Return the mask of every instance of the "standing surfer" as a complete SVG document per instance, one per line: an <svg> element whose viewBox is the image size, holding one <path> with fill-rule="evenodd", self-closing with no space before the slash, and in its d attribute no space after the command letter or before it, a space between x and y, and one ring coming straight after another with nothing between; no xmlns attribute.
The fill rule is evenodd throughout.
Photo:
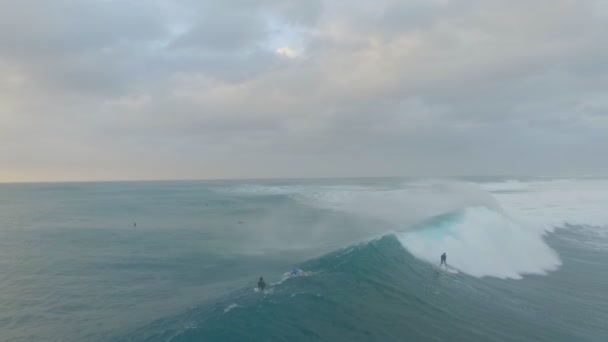
<svg viewBox="0 0 608 342"><path fill-rule="evenodd" d="M263 277L260 277L259 281L258 282L258 288L261 293L263 291L265 287L265 283L263 279Z"/></svg>
<svg viewBox="0 0 608 342"><path fill-rule="evenodd" d="M441 256L441 262L440 266L442 265L446 265L445 266L447 270L447 263L446 261L447 257L445 251Z"/></svg>

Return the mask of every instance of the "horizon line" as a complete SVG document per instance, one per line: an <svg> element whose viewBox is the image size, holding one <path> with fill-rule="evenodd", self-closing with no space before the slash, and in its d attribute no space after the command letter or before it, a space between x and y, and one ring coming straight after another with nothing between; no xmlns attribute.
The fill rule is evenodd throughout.
<svg viewBox="0 0 608 342"><path fill-rule="evenodd" d="M608 178L608 175L588 175L576 176L572 175L550 176L526 175L461 175L439 176L419 176L404 175L400 176L331 176L287 177L264 177L242 178L194 178L138 179L114 179L68 180L36 180L14 181L0 181L0 185L41 184L74 184L97 183L137 183L186 182L211 182L234 181L274 181L319 180L335 180L342 179L346 180L361 179L437 179L470 178L499 178L515 180L528 179L595 179Z"/></svg>

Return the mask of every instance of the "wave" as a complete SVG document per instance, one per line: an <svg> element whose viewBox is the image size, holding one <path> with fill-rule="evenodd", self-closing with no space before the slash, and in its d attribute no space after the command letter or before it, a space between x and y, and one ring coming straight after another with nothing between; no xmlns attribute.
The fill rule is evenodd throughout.
<svg viewBox="0 0 608 342"><path fill-rule="evenodd" d="M488 276L500 278L520 279L524 274L545 274L558 268L562 264L558 254L545 243L543 235L553 230L554 226L533 221L516 220L507 214L492 195L477 185L444 181L427 181L407 184L405 188L386 190L373 189L354 191L330 191L308 195L308 202L318 206L346 212L360 216L371 217L391 223L396 235L403 246L417 258L434 264L438 263L440 255L445 252L449 255L450 265L471 276L480 277ZM369 229L372 236L389 233L385 228Z"/></svg>
<svg viewBox="0 0 608 342"><path fill-rule="evenodd" d="M422 325L406 318L416 312L420 313L437 306L441 298L434 298L436 288L430 292L427 284L436 283L440 272L431 266L412 257L400 244L393 234L379 239L351 246L302 263L301 268L313 272L310 276L283 279L271 285L265 293L256 292L249 286L236 291L210 305L201 305L175 316L156 321L119 339L126 341L140 340L151 341L246 341L289 340L297 341L316 340L369 340L372 335L377 340L397 340L393 338L380 338L386 334L387 314L393 314L394 318L408 322L398 325L391 323L392 329L399 328L400 336L423 337L430 331L423 331ZM450 283L456 280L445 279ZM419 316L422 320L430 319Z"/></svg>
<svg viewBox="0 0 608 342"><path fill-rule="evenodd" d="M374 187L282 186L254 186L240 187L236 190L247 194L266 195L283 194L297 201L314 207L348 214L354 217L377 220L387 224L375 224L369 219L364 225L348 225L322 224L306 229L307 235L303 237L302 232L289 232L290 227L282 227L281 232L286 238L298 236L298 242L285 241L281 245L310 247L322 244L333 247L337 245L359 241L366 241L394 232L404 247L419 259L436 265L441 254L446 251L451 266L471 276L519 279L526 274L545 274L558 268L561 264L558 254L545 243L543 235L553 230L554 225L542 223L536 220L517 220L506 213L492 194L475 184L435 180L411 182L396 188L386 189ZM522 188L521 184L514 181L507 181L502 188Z"/></svg>
<svg viewBox="0 0 608 342"><path fill-rule="evenodd" d="M561 265L561 261L557 253L545 243L543 237L546 232L543 228L518 222L502 214L484 207L469 208L450 215L444 215L422 224L416 229L398 234L397 236L402 245L418 258L434 264L439 263L439 257L443 252L447 253L449 265L472 276L479 277L490 276L500 278L520 279L523 274L545 274L549 271L554 271Z"/></svg>
<svg viewBox="0 0 608 342"><path fill-rule="evenodd" d="M529 189L529 184L530 183L512 179L514 180L509 180L497 182L487 182L482 184L483 188L490 192L518 192L525 191Z"/></svg>
<svg viewBox="0 0 608 342"><path fill-rule="evenodd" d="M489 340L504 332L504 324L478 314L487 310L489 295L496 310L511 312L514 318L520 314L515 311L519 305L502 298L496 287L480 281L487 277L520 279L523 274L543 274L557 268L561 263L556 253L543 242L544 230L527 228L500 213L484 207L473 207L431 218L404 232L391 233L382 237L343 248L302 263L298 267L311 272L310 276L292 278L277 274L265 293L255 291L249 286L236 291L210 305L196 307L178 316L157 321L127 336L123 340L169 341L208 341L323 340L373 340L396 341L405 339L420 340L448 340L455 334L466 340ZM447 250L449 265L459 270L460 274L445 274L438 265L440 253ZM462 325L462 321L483 322L481 330L476 325ZM455 321L452 311L457 311L460 318ZM443 329L433 328L440 321Z"/></svg>
<svg viewBox="0 0 608 342"><path fill-rule="evenodd" d="M265 293L254 292L251 287L243 287L211 305L198 306L177 316L157 321L125 337L124 340L166 341L247 341L370 340L394 341L409 340L449 340L455 336L462 340L490 341L509 330L502 322L488 317L484 313L491 306L512 321L518 317L520 305L503 298L496 286L465 274L450 274L403 248L404 237L399 234L391 234L381 238L351 246L302 263L301 268L312 272L311 276L284 279L271 285ZM459 215L447 215L436 219L432 226L422 227L420 233L438 229L437 222L447 225L457 224ZM461 324L473 321L477 324Z"/></svg>

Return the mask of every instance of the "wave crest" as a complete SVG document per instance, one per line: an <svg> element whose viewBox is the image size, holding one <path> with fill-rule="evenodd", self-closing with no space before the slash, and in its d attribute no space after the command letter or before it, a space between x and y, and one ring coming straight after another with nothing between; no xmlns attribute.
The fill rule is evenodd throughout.
<svg viewBox="0 0 608 342"><path fill-rule="evenodd" d="M457 214L443 216L439 219L430 221L413 230L396 234L402 245L411 253L418 258L439 265L440 256L443 252L447 253L449 265L463 272L476 277L490 276L500 278L520 279L525 274L546 274L546 272L555 270L561 265L561 261L557 253L546 244L543 238L546 231L540 227L536 227L516 221L500 213L484 207L467 208Z"/></svg>

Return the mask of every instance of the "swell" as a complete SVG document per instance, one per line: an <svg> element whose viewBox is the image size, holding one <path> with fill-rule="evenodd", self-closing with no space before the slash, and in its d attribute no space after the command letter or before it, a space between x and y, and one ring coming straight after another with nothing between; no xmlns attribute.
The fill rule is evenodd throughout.
<svg viewBox="0 0 608 342"><path fill-rule="evenodd" d="M349 247L303 263L300 268L312 272L312 276L287 279L272 286L263 294L254 292L251 287L243 287L211 305L199 306L177 316L155 322L120 340L155 341L305 341L315 340L340 341L376 340L381 341L428 340L510 341L521 340L521 335L509 335L510 329L501 322L507 321L514 326L542 328L535 335L540 341L558 337L551 322L530 322L522 312L521 303L505 294L513 295L513 289L505 288L490 278L477 278L462 274L449 274L409 253L394 234L379 239Z"/></svg>
<svg viewBox="0 0 608 342"><path fill-rule="evenodd" d="M338 340L357 340L372 336L376 339L392 340L391 336L386 335L386 328L393 325L391 315L407 318L412 310L422 313L441 314L442 310L432 301L432 288L423 285L426 278L435 279L439 276L431 266L417 260L403 249L395 236L390 235L377 240L349 247L303 263L299 267L311 272L312 276L287 279L269 288L265 294L256 293L249 287L241 289L209 306L200 306L180 315L155 322L131 334L126 340L165 341L227 341ZM414 331L405 336L417 337Z"/></svg>
<svg viewBox="0 0 608 342"><path fill-rule="evenodd" d="M561 264L559 256L546 242L549 227L532 225L507 216L494 201L473 191L462 200L462 189L450 187L451 197L437 205L435 198L445 196L445 187L425 197L420 205L420 194L429 190L371 191L364 189L326 190L304 193L299 189L271 195L292 198L326 209L389 222L391 226L378 226L360 235L385 235L378 239L339 250L300 264L301 269L312 272L312 276L279 281L281 274L267 280L278 282L265 294L255 293L250 284L208 305L199 305L184 313L152 323L118 340L173 341L306 341L314 340L337 341L377 340L382 341L423 340L512 341L593 340L575 325L584 326L581 320L567 319L569 306L557 306L555 311L564 310L552 317L539 317L539 313L558 302L553 292L545 290ZM335 231L335 225L319 228L318 240L327 242L329 233L335 233L331 241L344 241L345 226ZM441 252L448 252L448 263L461 271L457 274L443 273L437 266ZM411 223L429 217L418 224Z"/></svg>

